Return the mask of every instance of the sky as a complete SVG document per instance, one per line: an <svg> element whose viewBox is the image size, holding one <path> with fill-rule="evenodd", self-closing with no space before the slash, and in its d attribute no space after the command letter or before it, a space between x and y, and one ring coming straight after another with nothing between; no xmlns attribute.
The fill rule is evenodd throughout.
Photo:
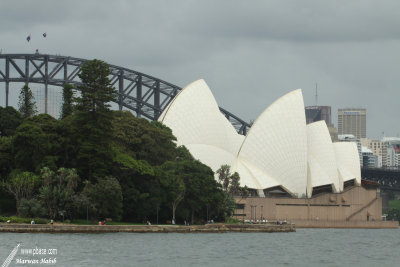
<svg viewBox="0 0 400 267"><path fill-rule="evenodd" d="M34 53L37 48L41 53L62 55L88 59L100 59L112 64L132 69L164 80L182 87L198 79L204 79L211 89L219 105L246 121L254 120L272 103L285 94L298 88L302 88L305 105L328 105L332 107L333 122L337 128L337 108L367 108L367 137L400 136L399 114L400 52L400 0L338 0L334 1L288 0L250 0L246 1L224 0L112 0L59 1L51 0L0 0L0 48L3 53ZM0 104L4 105L4 86L0 83ZM316 84L318 84L318 101L315 96ZM27 43L26 38L31 33L31 41ZM47 31L47 38L41 37Z"/></svg>

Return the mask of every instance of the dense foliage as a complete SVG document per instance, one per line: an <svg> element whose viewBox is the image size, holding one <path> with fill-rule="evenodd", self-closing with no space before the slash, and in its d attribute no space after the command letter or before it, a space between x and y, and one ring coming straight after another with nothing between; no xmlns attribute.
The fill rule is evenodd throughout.
<svg viewBox="0 0 400 267"><path fill-rule="evenodd" d="M115 90L111 85L109 78L110 71L107 64L98 60L86 62L81 68L80 77L83 83L78 92L73 93L72 86L66 85L63 90L64 102L59 120L45 114L34 115L30 110L22 114L12 107L0 108L0 215L17 215L29 217L44 217L50 219L84 219L88 216L92 221L108 218L134 222L148 221L163 223L174 220L179 223L184 221L203 222L210 218L221 221L230 216L233 210L232 192L238 189L238 177L229 174L230 185L226 185L227 181L222 182L226 190L214 178L214 174L210 168L200 162L193 159L185 147L177 147L171 129L160 123L137 118L127 111L110 111L110 103L116 96ZM20 95L30 95L25 86Z"/></svg>
<svg viewBox="0 0 400 267"><path fill-rule="evenodd" d="M35 100L34 99L32 92L28 86L29 85L25 85L21 90L20 92L18 105L20 113L21 113L22 117L27 118L32 116L36 114L37 113Z"/></svg>

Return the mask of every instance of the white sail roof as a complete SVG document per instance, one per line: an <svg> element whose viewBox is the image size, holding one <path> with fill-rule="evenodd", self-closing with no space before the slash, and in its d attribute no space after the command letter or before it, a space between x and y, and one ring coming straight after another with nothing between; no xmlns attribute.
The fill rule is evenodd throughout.
<svg viewBox="0 0 400 267"><path fill-rule="evenodd" d="M292 194L300 197L306 194L307 176L307 139L304 106L302 94L300 88L287 94L276 101L263 112L254 123L246 137L239 152L237 160L249 162L259 171L253 173L260 184L263 185L273 184L273 182L268 180L272 178L280 185L284 186Z"/></svg>
<svg viewBox="0 0 400 267"><path fill-rule="evenodd" d="M344 182L355 179L357 185L361 185L361 171L358 151L356 142L338 142L333 144L335 152L338 169L341 176Z"/></svg>
<svg viewBox="0 0 400 267"><path fill-rule="evenodd" d="M311 173L311 179L312 187L320 186L329 184L333 186L333 192L340 192L341 185L339 179L336 161L336 156L327 126L324 120L322 120L307 125L307 134L308 156L308 160Z"/></svg>
<svg viewBox="0 0 400 267"><path fill-rule="evenodd" d="M213 162L212 166L225 164L232 165L235 156L244 138L244 136L238 134L229 121L222 115L216 102L210 90L205 81L201 79L194 82L185 87L172 101L161 115L159 120L172 129L173 133L177 138L177 144L186 146L195 158L202 161ZM211 167L215 171L215 167Z"/></svg>

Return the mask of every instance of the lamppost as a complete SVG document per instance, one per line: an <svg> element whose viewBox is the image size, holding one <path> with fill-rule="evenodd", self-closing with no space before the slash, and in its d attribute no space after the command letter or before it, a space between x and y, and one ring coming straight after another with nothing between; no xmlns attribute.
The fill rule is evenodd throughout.
<svg viewBox="0 0 400 267"><path fill-rule="evenodd" d="M209 218L208 209L208 203L207 201L206 210L206 214L207 224L209 222Z"/></svg>
<svg viewBox="0 0 400 267"><path fill-rule="evenodd" d="M261 221L263 221L263 205L261 205Z"/></svg>
<svg viewBox="0 0 400 267"><path fill-rule="evenodd" d="M158 225L159 221L159 204L157 204L157 217L156 222Z"/></svg>
<svg viewBox="0 0 400 267"><path fill-rule="evenodd" d="M64 218L65 210L61 210L60 212L59 210L59 213L62 217L62 222L64 222Z"/></svg>

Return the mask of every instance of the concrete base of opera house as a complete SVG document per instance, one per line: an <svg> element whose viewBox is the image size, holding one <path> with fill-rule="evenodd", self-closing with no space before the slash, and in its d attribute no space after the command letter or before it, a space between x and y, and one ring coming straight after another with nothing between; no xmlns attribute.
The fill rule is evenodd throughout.
<svg viewBox="0 0 400 267"><path fill-rule="evenodd" d="M398 221L325 221L299 220L293 220L292 223L294 223L297 228L356 228L361 229L359 228L368 229L396 229L400 226Z"/></svg>
<svg viewBox="0 0 400 267"><path fill-rule="evenodd" d="M310 198L268 197L235 197L236 206L234 217L240 220L256 222L271 221L286 221L294 223L297 228L399 228L399 222L395 221L386 221L382 220L382 199L379 194L379 190L375 187L361 186L352 186L347 188L341 193L322 193Z"/></svg>

